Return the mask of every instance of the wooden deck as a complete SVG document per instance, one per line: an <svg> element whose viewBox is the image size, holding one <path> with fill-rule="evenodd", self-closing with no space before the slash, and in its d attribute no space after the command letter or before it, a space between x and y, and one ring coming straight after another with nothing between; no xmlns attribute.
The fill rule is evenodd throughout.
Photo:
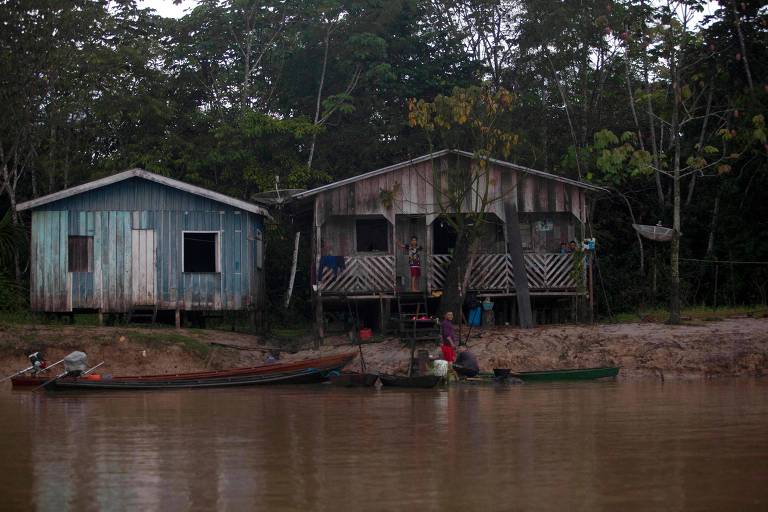
<svg viewBox="0 0 768 512"><path fill-rule="evenodd" d="M345 258L345 268L335 274L329 269L324 269L318 291L325 295L395 294L397 288L397 279L394 255L377 255L375 256L355 256ZM579 295L578 284L572 272L574 257L570 254L550 254L528 253L525 257L529 288L533 295ZM515 292L512 261L508 254L484 254L471 257L469 289L479 292L497 295L513 295ZM451 255L433 255L427 257L426 282L428 292L438 291L442 289L447 269L452 259ZM403 276L406 282L409 277Z"/></svg>

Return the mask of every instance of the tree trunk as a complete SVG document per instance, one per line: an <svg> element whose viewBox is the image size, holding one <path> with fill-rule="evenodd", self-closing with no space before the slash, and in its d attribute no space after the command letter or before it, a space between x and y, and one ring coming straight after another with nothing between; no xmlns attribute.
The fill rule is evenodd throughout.
<svg viewBox="0 0 768 512"><path fill-rule="evenodd" d="M681 102L681 96L678 71L676 63L676 56L673 51L670 61L672 75L673 103L671 125L671 134L674 151L673 174L673 237L671 243L671 253L670 257L671 273L670 302L670 315L667 323L674 324L680 324L681 318L679 260L681 222L680 213L681 207L680 166L680 155L679 110Z"/></svg>
<svg viewBox="0 0 768 512"><path fill-rule="evenodd" d="M316 127L320 119L320 112L322 95L326 73L329 48L330 35L332 27L329 23L324 42L324 54L321 75L316 100L316 107L314 119L314 124ZM307 168L311 170L316 144L317 133L313 132L312 137L307 165Z"/></svg>
<svg viewBox="0 0 768 512"><path fill-rule="evenodd" d="M453 312L458 319L462 312L463 301L466 290L462 289L461 285L469 263L470 248L471 242L469 235L469 230L462 221L457 237L456 245L450 265L447 271L440 303L440 313L442 318L447 312Z"/></svg>
<svg viewBox="0 0 768 512"><path fill-rule="evenodd" d="M716 231L718 219L721 194L722 189L718 187L718 191L716 196L711 220L706 253L706 257L710 257L714 254Z"/></svg>
<svg viewBox="0 0 768 512"><path fill-rule="evenodd" d="M735 25L741 51L741 59L743 63L749 88L751 94L753 90L753 82L746 52L746 47L743 33L741 29L741 25L740 16L737 9L737 4L735 0L733 0L732 5Z"/></svg>

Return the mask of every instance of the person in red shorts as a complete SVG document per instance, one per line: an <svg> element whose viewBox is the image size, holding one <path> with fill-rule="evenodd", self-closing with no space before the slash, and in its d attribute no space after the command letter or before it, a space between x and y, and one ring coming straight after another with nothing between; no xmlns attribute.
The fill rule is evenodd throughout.
<svg viewBox="0 0 768 512"><path fill-rule="evenodd" d="M412 236L409 245L405 245L398 241L398 245L408 252L408 260L410 272L410 276L411 292L419 292L419 283L421 275L421 265L420 254L423 248L418 245L418 240L416 236Z"/></svg>
<svg viewBox="0 0 768 512"><path fill-rule="evenodd" d="M454 362L456 358L456 350L457 342L456 344L454 329L452 323L453 313L447 311L441 324L441 349L444 359L450 363Z"/></svg>

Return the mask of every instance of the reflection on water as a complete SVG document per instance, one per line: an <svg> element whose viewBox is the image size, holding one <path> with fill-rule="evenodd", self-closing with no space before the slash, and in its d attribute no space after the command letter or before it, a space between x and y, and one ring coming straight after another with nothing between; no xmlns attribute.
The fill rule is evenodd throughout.
<svg viewBox="0 0 768 512"><path fill-rule="evenodd" d="M348 390L321 386L275 387L98 394L0 392L0 494L5 509L78 510L179 510L183 509L262 510L546 510L653 509L768 510L768 382L759 380L706 383L580 383L495 387L471 386L446 390Z"/></svg>

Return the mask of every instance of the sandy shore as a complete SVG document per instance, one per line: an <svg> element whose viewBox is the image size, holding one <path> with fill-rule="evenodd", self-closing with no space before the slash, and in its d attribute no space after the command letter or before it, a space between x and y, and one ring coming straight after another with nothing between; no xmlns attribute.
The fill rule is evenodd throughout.
<svg viewBox="0 0 768 512"><path fill-rule="evenodd" d="M621 378L706 378L722 376L760 376L768 370L768 318L733 318L725 320L677 326L649 323L584 326L564 325L540 327L532 330L498 327L473 331L468 343L484 370L500 367L521 371L542 369L605 366L622 366ZM56 360L73 350L85 350L91 363L106 362L100 371L117 375L178 372L257 365L263 361L266 348L276 342L248 335L215 330L61 326L0 326L0 376L26 366L26 354L34 350L44 350L48 361ZM369 371L391 373L406 372L411 350L394 337L362 346ZM282 360L293 360L358 350L340 338L328 340L319 350L304 350L281 354ZM435 344L423 346L436 354L438 349ZM350 369L360 368L357 357L350 365Z"/></svg>

